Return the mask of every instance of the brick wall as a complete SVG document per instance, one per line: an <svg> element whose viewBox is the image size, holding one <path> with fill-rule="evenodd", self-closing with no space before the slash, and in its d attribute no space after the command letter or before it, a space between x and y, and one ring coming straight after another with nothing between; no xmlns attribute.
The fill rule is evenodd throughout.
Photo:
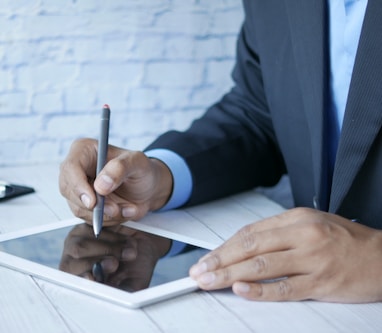
<svg viewBox="0 0 382 333"><path fill-rule="evenodd" d="M13 165L38 162L62 160L66 154L71 142L77 137L97 137L99 113L103 103L109 103L112 111L110 143L134 149L142 149L159 134L171 128L183 130L212 103L231 87L230 73L234 64L235 42L243 17L240 0L23 0L0 0L0 165Z"/></svg>

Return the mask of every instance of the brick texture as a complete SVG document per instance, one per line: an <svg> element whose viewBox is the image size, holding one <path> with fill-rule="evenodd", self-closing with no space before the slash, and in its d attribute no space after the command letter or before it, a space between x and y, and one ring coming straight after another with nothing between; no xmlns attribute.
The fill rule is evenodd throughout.
<svg viewBox="0 0 382 333"><path fill-rule="evenodd" d="M0 166L63 160L72 141L80 137L97 137L99 113L103 104L108 103L112 109L110 136L110 143L133 149L142 149L159 134L170 129L184 129L210 105L232 86L230 75L234 63L236 38L243 19L243 13L240 0L62 0L0 0Z"/></svg>

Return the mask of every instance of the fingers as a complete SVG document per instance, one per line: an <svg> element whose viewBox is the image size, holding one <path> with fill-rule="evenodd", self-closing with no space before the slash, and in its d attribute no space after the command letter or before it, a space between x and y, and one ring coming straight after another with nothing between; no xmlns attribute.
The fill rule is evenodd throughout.
<svg viewBox="0 0 382 333"><path fill-rule="evenodd" d="M252 224L244 227L231 238L221 246L200 259L198 263L191 268L190 273L192 277L196 278L197 276L206 272L216 270L245 260L254 256L267 253L285 251L293 248L296 236L299 232L298 228L295 228L295 232L289 230L290 226L256 232L256 224Z"/></svg>
<svg viewBox="0 0 382 333"><path fill-rule="evenodd" d="M211 290L232 286L234 293L250 300L277 301L312 299L336 302L362 302L371 300L370 295L378 293L381 277L372 274L376 264L370 264L370 253L380 253L380 242L373 244L372 239L376 239L374 230L360 226L338 215L307 209L294 209L288 212L266 222L257 223L242 229L223 245L203 258L190 270L190 274L202 289ZM369 282L365 283L364 271L368 271ZM353 258L358 258L356 266ZM377 258L374 262L381 262Z"/></svg>
<svg viewBox="0 0 382 333"><path fill-rule="evenodd" d="M148 211L158 209L168 200L172 190L172 177L170 172L164 164L153 159L149 159L143 152L130 151L109 145L106 164L99 174L95 175L97 155L97 141L89 139L82 139L74 142L67 157L61 166L60 178L59 182L61 194L66 198L71 209L76 216L88 221L92 221L92 211L96 203L96 192L105 197L104 222L106 226L114 225L129 220L140 220Z"/></svg>
<svg viewBox="0 0 382 333"><path fill-rule="evenodd" d="M241 262L212 271L206 270L197 274L191 268L190 275L195 278L201 288L207 290L219 289L231 286L237 281L247 281L252 282L291 276L305 273L303 264L298 255L293 250L278 252L255 256Z"/></svg>
<svg viewBox="0 0 382 333"><path fill-rule="evenodd" d="M59 183L59 188L62 195L66 198L71 209L76 216L88 219L92 216L90 212L96 202L96 198L94 190L91 183L93 183L88 181L95 178L96 149L96 141L91 139L83 139L73 142L67 157L61 164L60 168Z"/></svg>
<svg viewBox="0 0 382 333"><path fill-rule="evenodd" d="M297 277L305 277L314 270L314 261L306 257L307 251L302 251L300 245L309 242L322 232L315 231L316 224L306 223L307 215L315 214L311 209L295 209L287 212L244 227L222 245L202 258L199 262L190 269L190 276L195 279L201 288L207 290L219 289L234 286L234 292L242 294L247 298L282 299L299 299L307 296L300 290L300 286L295 287L293 283ZM281 279L280 281L269 283L263 283L263 281Z"/></svg>
<svg viewBox="0 0 382 333"><path fill-rule="evenodd" d="M315 214L314 210L300 208L287 211L283 213L246 226L241 229L219 247L200 259L198 264L192 269L191 273L199 274L200 269L210 270L215 270L246 259L256 255L278 251L283 251L294 248L299 245L300 240L304 239L307 231L306 214ZM203 267L198 266L203 263Z"/></svg>
<svg viewBox="0 0 382 333"><path fill-rule="evenodd" d="M59 181L60 191L63 196L67 198L68 201L73 203L73 205L84 207L88 209L92 208L95 205L96 199L94 191L92 187L88 181L88 176L83 172L82 168L77 165L67 162L69 163L62 164L60 174Z"/></svg>
<svg viewBox="0 0 382 333"><path fill-rule="evenodd" d="M310 299L309 291L312 287L308 277L303 275L301 276L292 277L284 279L279 279L276 281L257 283L239 282L235 282L232 287L233 292L237 295L249 300L258 301L296 301Z"/></svg>
<svg viewBox="0 0 382 333"><path fill-rule="evenodd" d="M96 178L94 183L94 187L97 192L102 195L107 195L114 191L121 186L121 184L127 180L129 176L133 176L138 173L142 175L149 172L148 167L148 159L143 153L137 152L123 151L114 147L110 146L109 160Z"/></svg>
<svg viewBox="0 0 382 333"><path fill-rule="evenodd" d="M106 196L105 209L106 220L115 220L120 223L129 220L138 220L144 216L150 209L150 201L153 195L154 178L149 159L141 152L136 152L121 150L111 146L109 160L95 180L94 185L94 189L100 194Z"/></svg>
<svg viewBox="0 0 382 333"><path fill-rule="evenodd" d="M97 154L97 141L90 139L82 139L74 142L71 147L68 157L62 162L60 170L59 185L61 194L67 199L69 206L75 215L87 221L92 221L92 210L96 203L96 198L95 191L106 197L104 212L105 225L113 225L131 219L138 219L145 215L148 210L148 206L145 202L150 195L151 186L145 189L142 180L150 179L150 169L147 156L140 152L133 152L118 148L119 147L109 146L108 153L108 161L96 179L95 175ZM127 181L131 175L133 179L129 184ZM133 178L138 174L137 180Z"/></svg>

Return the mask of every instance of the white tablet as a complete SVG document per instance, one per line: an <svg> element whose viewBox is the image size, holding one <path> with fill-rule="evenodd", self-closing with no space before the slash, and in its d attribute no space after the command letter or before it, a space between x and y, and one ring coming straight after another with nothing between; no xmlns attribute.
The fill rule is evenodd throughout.
<svg viewBox="0 0 382 333"><path fill-rule="evenodd" d="M0 235L0 265L29 274L65 287L127 307L136 308L196 290L198 285L188 277L188 270L207 250L199 247L198 240L190 240L190 244L179 254L172 256L166 255L158 259L155 254L160 245L168 242L164 238L153 233L122 225L115 228L104 228L98 239L95 238L91 226L86 225L82 220L74 218L17 232Z"/></svg>

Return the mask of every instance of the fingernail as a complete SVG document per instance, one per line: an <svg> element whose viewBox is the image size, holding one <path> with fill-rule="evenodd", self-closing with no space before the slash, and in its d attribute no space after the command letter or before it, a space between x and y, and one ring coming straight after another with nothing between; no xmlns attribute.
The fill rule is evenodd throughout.
<svg viewBox="0 0 382 333"><path fill-rule="evenodd" d="M236 282L233 287L235 293L244 294L248 293L250 291L250 287L248 283L240 282Z"/></svg>
<svg viewBox="0 0 382 333"><path fill-rule="evenodd" d="M128 218L136 215L137 212L136 207L132 206L128 206L130 207L124 207L122 210L122 216Z"/></svg>
<svg viewBox="0 0 382 333"><path fill-rule="evenodd" d="M207 285L212 284L215 280L216 279L216 275L214 273L208 272L209 273L202 274L198 279L198 281L205 285Z"/></svg>
<svg viewBox="0 0 382 333"><path fill-rule="evenodd" d="M85 207L90 208L90 199L88 195L86 194L82 194L80 198L82 202L85 206Z"/></svg>
<svg viewBox="0 0 382 333"><path fill-rule="evenodd" d="M204 262L200 262L202 263L195 264L190 270L190 274L191 276L196 277L206 272L207 270L207 264Z"/></svg>
<svg viewBox="0 0 382 333"><path fill-rule="evenodd" d="M101 175L97 181L98 184L97 185L100 189L104 191L108 191L112 188L113 184L113 182L112 178L107 175Z"/></svg>

